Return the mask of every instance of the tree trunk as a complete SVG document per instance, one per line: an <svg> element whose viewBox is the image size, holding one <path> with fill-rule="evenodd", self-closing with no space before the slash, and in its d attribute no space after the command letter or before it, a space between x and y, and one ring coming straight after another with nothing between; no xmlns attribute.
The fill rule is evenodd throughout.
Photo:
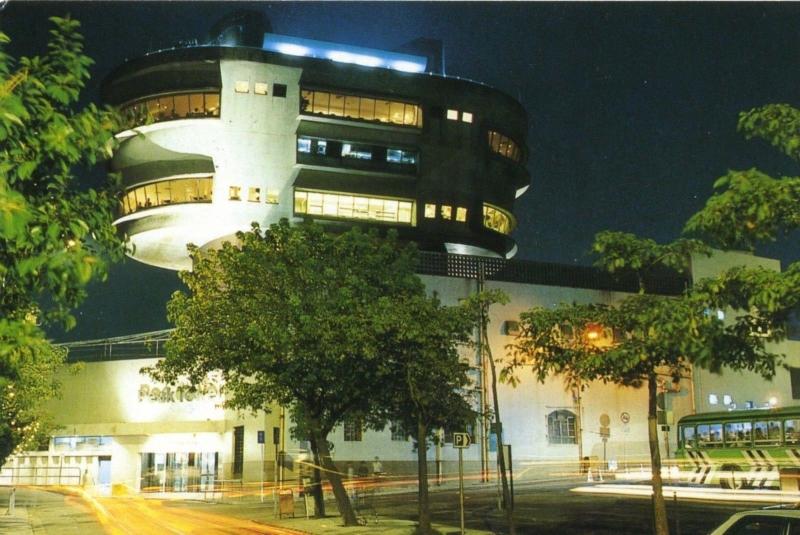
<svg viewBox="0 0 800 535"><path fill-rule="evenodd" d="M327 436L323 436L319 429L316 428L312 430L317 442L317 447L319 451L321 464L327 478L331 485L337 505L345 526L354 526L358 524L353 508L346 490L343 484L341 476L336 466L332 461L328 447L327 440Z"/></svg>
<svg viewBox="0 0 800 535"><path fill-rule="evenodd" d="M654 530L654 535L669 535L669 530L665 504L662 487L661 464L657 427L657 383L655 373L651 373L648 379L648 434L651 462L653 497L653 508Z"/></svg>
<svg viewBox="0 0 800 535"><path fill-rule="evenodd" d="M497 387L496 367L490 350L488 344L488 334L486 326L486 319L482 317L483 344L486 351L484 357L488 360L491 372L493 401L495 421L497 425L498 457L498 462L500 467L503 496L503 502L510 534L516 535L513 513L513 503L510 492L507 477L506 463L502 438L502 426L500 418L499 403Z"/></svg>
<svg viewBox="0 0 800 535"><path fill-rule="evenodd" d="M313 493L315 509L315 518L323 518L326 516L321 474L320 467L321 464L320 459L319 450L317 446L317 442L313 436L310 439L311 448L314 460L313 477Z"/></svg>
<svg viewBox="0 0 800 535"><path fill-rule="evenodd" d="M427 425L419 417L417 428L418 478L418 533L423 534L427 534L431 532L431 522L429 504L427 458Z"/></svg>

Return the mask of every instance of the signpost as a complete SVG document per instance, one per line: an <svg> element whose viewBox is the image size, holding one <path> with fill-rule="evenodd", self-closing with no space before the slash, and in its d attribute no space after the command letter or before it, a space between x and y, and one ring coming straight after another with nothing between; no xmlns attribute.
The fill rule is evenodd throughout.
<svg viewBox="0 0 800 535"><path fill-rule="evenodd" d="M460 507L460 531L461 535L464 535L465 531L464 510L464 499L463 476L463 450L471 445L470 435L467 433L453 433L453 447L458 449L459 455L459 485Z"/></svg>
<svg viewBox="0 0 800 535"><path fill-rule="evenodd" d="M265 432L262 430L257 430L257 436L258 444L260 445L261 455L261 472L260 495L260 500L262 504L264 501L264 492L263 494L264 486L264 452Z"/></svg>

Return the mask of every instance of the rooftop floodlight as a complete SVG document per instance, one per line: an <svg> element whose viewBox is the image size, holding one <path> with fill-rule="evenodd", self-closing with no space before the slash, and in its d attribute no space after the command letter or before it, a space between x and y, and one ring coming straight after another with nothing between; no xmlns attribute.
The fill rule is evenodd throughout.
<svg viewBox="0 0 800 535"><path fill-rule="evenodd" d="M408 61L398 60L394 61L390 64L391 69L407 72L415 73L424 71L425 65L419 63Z"/></svg>
<svg viewBox="0 0 800 535"><path fill-rule="evenodd" d="M307 56L311 54L311 50L307 47L291 43L278 43L274 45L276 51L284 54L296 56Z"/></svg>
<svg viewBox="0 0 800 535"><path fill-rule="evenodd" d="M371 67L378 67L383 65L383 59L373 56L358 54L353 54L353 63L364 66Z"/></svg>

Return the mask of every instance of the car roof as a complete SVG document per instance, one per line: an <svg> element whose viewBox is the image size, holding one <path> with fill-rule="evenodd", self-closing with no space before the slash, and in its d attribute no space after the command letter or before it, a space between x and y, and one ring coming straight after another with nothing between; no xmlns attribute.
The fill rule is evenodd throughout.
<svg viewBox="0 0 800 535"><path fill-rule="evenodd" d="M800 510L794 509L759 509L755 510L744 511L734 514L731 518L735 517L738 518L745 516L755 515L762 516L789 517L787 518L800 518Z"/></svg>

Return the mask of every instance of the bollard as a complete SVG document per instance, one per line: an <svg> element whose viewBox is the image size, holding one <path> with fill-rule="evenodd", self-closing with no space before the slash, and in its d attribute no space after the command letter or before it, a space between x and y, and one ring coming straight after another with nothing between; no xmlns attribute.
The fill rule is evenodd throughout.
<svg viewBox="0 0 800 535"><path fill-rule="evenodd" d="M15 498L16 488L12 487L9 495L8 504L6 515L13 515L15 511Z"/></svg>

